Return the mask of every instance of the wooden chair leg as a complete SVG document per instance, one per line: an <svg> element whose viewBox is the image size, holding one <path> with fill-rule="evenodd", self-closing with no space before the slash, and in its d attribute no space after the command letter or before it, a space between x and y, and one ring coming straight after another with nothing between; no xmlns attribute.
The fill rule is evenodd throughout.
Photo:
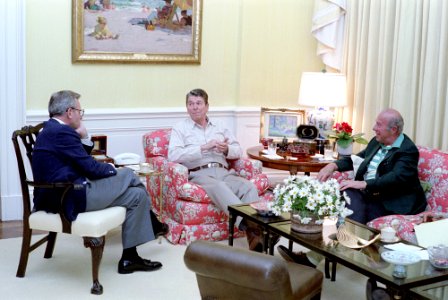
<svg viewBox="0 0 448 300"><path fill-rule="evenodd" d="M22 245L20 259L16 275L16 277L24 277L25 275L28 260L29 254L32 251L30 250L31 242L32 230L24 226L23 232Z"/></svg>
<svg viewBox="0 0 448 300"><path fill-rule="evenodd" d="M105 241L105 237L103 236L98 238L90 237L83 237L84 242L84 246L91 249L92 263L92 271L93 285L91 289L91 293L97 295L101 295L103 292L103 287L99 282L98 277L99 269L102 257Z"/></svg>
<svg viewBox="0 0 448 300"><path fill-rule="evenodd" d="M48 258L47 259L52 257L56 240L57 234L56 232L49 232L48 237L47 244L44 256L44 258Z"/></svg>

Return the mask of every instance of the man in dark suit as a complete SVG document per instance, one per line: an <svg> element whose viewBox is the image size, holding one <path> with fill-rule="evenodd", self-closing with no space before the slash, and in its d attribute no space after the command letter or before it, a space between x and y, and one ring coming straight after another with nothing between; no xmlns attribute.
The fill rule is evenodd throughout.
<svg viewBox="0 0 448 300"><path fill-rule="evenodd" d="M127 168L116 169L113 165L95 161L89 154L93 147L92 143L86 129L82 123L84 111L81 107L79 99L80 95L71 91L58 91L51 96L48 107L50 119L44 123L43 129L39 134L34 147L32 165L34 180L38 182L73 182L79 188L70 190L66 196L66 204L63 208L66 218L71 221L75 220L78 214L87 211L93 211L115 206L121 206L126 208L126 219L122 226L122 235L123 253L118 265L118 272L122 274L131 273L135 271L149 271L156 270L162 267L162 263L141 258L138 254L136 247L154 239L156 235L166 234L167 230L166 224L160 223L150 211L150 199L145 187L131 169ZM34 209L50 212L58 212L60 203L61 193L48 189L37 188L34 192Z"/></svg>
<svg viewBox="0 0 448 300"><path fill-rule="evenodd" d="M419 152L416 146L409 137L402 133L404 123L401 114L393 109L386 109L379 114L373 129L376 136L368 143L367 148L356 155L364 159L355 175L355 180L341 181L341 191L346 191L352 202L347 206L355 212L349 218L364 224L374 219L385 215L396 214L414 214L424 211L426 204L426 198L418 177L418 168ZM330 163L319 172L318 179L324 181L328 179L334 171L344 171L353 170L353 164L350 157L344 157L334 163Z"/></svg>
<svg viewBox="0 0 448 300"><path fill-rule="evenodd" d="M393 214L416 214L426 210L426 198L418 177L418 168L419 152L416 146L409 137L402 133L404 122L400 113L393 109L386 109L379 114L373 129L375 136L369 143L366 148L356 155L364 159L355 175L355 179L342 181L340 185L342 191L346 192L350 199L350 203L346 206L353 211L353 215L347 217L364 224L381 216ZM345 157L322 168L317 177L321 181L326 181L336 171L344 171L353 170L353 163L351 157ZM282 256L290 260L308 265L313 265L304 253L294 253L283 247L279 251Z"/></svg>

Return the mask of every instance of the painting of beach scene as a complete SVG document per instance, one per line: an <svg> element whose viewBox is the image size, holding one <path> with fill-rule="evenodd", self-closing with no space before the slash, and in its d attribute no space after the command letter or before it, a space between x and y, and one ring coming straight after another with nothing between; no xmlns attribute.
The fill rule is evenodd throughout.
<svg viewBox="0 0 448 300"><path fill-rule="evenodd" d="M73 0L73 62L113 62L180 63L200 63L201 24L202 14L202 0Z"/></svg>

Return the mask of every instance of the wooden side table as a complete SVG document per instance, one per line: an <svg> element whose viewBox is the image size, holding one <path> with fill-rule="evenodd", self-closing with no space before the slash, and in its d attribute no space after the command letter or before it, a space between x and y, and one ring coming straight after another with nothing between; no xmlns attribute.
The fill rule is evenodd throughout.
<svg viewBox="0 0 448 300"><path fill-rule="evenodd" d="M91 139L93 143L93 148L91 152L91 156L97 161L107 163L114 163L114 159L108 156L107 155L107 136L105 135L92 135Z"/></svg>
<svg viewBox="0 0 448 300"><path fill-rule="evenodd" d="M163 191L164 179L163 172L157 171L153 171L149 173L141 173L136 171L135 173L146 180L142 180L142 181L146 187L147 185L147 180L152 180L150 179L158 177L160 184L158 199L159 209L159 219L162 223L163 205Z"/></svg>
<svg viewBox="0 0 448 300"><path fill-rule="evenodd" d="M263 150L263 146L256 146L247 149L247 154L249 158L255 159L261 161L264 167L276 169L289 171L291 175L295 175L299 172L303 172L309 176L311 172L318 172L325 166L330 162L325 162L313 161L310 157L296 160L291 160L286 158L282 159L270 159L263 156L261 151Z"/></svg>

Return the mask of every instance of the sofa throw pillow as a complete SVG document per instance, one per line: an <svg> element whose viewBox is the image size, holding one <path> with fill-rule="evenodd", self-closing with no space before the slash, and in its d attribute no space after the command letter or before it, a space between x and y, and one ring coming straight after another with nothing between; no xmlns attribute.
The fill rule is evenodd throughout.
<svg viewBox="0 0 448 300"><path fill-rule="evenodd" d="M354 176L356 176L356 174L360 165L364 160L364 159L356 155L352 154L351 157L353 165L353 168Z"/></svg>

